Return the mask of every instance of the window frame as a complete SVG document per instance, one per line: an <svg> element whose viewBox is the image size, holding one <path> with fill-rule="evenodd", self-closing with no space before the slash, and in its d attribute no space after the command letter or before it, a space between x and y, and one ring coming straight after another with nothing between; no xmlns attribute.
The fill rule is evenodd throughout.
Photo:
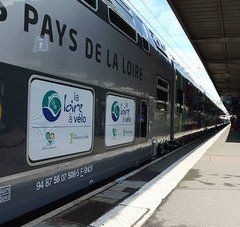
<svg viewBox="0 0 240 227"><path fill-rule="evenodd" d="M150 53L151 48L150 45L149 41L144 37L142 37L142 42L143 42L146 41L147 43L148 48L146 49L143 43L142 44L142 46L145 52Z"/></svg>
<svg viewBox="0 0 240 227"><path fill-rule="evenodd" d="M170 86L169 81L168 81L161 76L159 75L157 75L157 93L159 89L160 90L167 93L167 101L162 100L158 100L158 98L156 95L156 104L161 103L159 104L163 104L165 105L165 109L163 110L158 108L158 105L156 105L156 108L157 110L162 112L163 111L167 111L167 107L169 102L169 96ZM162 86L158 84L158 81L159 79L168 84L166 85L168 86L167 88L163 87Z"/></svg>
<svg viewBox="0 0 240 227"><path fill-rule="evenodd" d="M184 90L181 88L177 88L177 98L176 102L178 110L178 113L183 113L184 107L185 106L184 103ZM181 96L180 98L179 95L181 92ZM181 101L180 99L181 98ZM179 102L180 101L182 102Z"/></svg>
<svg viewBox="0 0 240 227"><path fill-rule="evenodd" d="M93 7L84 0L77 0L83 3L85 5L91 9L96 12L98 11L99 3L98 1L100 0L95 0L96 4L96 8Z"/></svg>
<svg viewBox="0 0 240 227"><path fill-rule="evenodd" d="M121 7L132 17L133 25L130 24L117 10L112 3L112 1L110 0L101 0L107 5L108 9L108 17L109 23L119 31L130 39L135 43L139 42L138 41L138 33L136 27L136 23L132 14L128 7L124 3L120 0L122 4L124 4L124 7L116 1L119 5ZM135 39L130 36L115 24L112 21L110 17L110 10L116 14L129 26L134 30L135 34ZM109 4L106 3L109 2ZM126 6L126 10L125 8ZM127 10L129 11L126 11Z"/></svg>
<svg viewBox="0 0 240 227"><path fill-rule="evenodd" d="M143 48L146 52L150 53L150 47L149 36L148 31L144 23L141 21L141 25L142 25L144 31L142 32L147 35L146 36L146 38L143 34L142 37L143 40L142 40L144 43L144 39L146 41L148 45L148 49L144 48L144 44L143 47Z"/></svg>
<svg viewBox="0 0 240 227"><path fill-rule="evenodd" d="M150 53L150 47L149 34L147 28L140 18L137 16L136 18L138 26L140 30L138 33L141 32L142 44L143 50L147 52L148 53ZM148 48L146 49L144 45L144 41L146 41Z"/></svg>
<svg viewBox="0 0 240 227"><path fill-rule="evenodd" d="M141 100L140 109L140 114L142 114L142 107L144 102L147 107L147 116L146 131L146 136L144 137L142 136L142 132L141 125L142 127L142 122L140 122L140 129L139 138L147 140L149 135L149 101L148 101L144 99Z"/></svg>
<svg viewBox="0 0 240 227"><path fill-rule="evenodd" d="M179 88L177 88L177 104L179 104L183 106L184 102L184 93L183 89ZM179 97L179 96L181 92L181 97ZM182 102L179 102L180 101Z"/></svg>
<svg viewBox="0 0 240 227"><path fill-rule="evenodd" d="M161 42L156 36L153 32L150 31L152 38L153 41L156 47L157 52L158 51L167 58L168 58L166 51L166 49L165 45L161 43Z"/></svg>

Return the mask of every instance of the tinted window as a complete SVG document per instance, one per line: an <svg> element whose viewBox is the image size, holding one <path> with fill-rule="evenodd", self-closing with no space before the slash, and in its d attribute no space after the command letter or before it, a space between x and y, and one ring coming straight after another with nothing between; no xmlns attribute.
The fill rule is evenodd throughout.
<svg viewBox="0 0 240 227"><path fill-rule="evenodd" d="M104 3L107 4L109 11L109 19L112 24L113 24L125 34L129 37L135 41L137 40L137 32L136 32L134 20L130 10L126 4L120 0L103 0Z"/></svg>
<svg viewBox="0 0 240 227"><path fill-rule="evenodd" d="M97 7L97 0L81 0L92 8L96 9Z"/></svg>
<svg viewBox="0 0 240 227"><path fill-rule="evenodd" d="M144 24L140 19L141 18L136 17L136 27L139 34L141 35L142 39L142 46L145 51L150 52L150 48L148 32L145 25Z"/></svg>
<svg viewBox="0 0 240 227"><path fill-rule="evenodd" d="M183 90L182 89L178 89L177 92L177 103L181 105L183 105Z"/></svg>
<svg viewBox="0 0 240 227"><path fill-rule="evenodd" d="M168 93L167 92L160 89L157 89L157 99L158 101L162 101L167 102L168 100Z"/></svg>
<svg viewBox="0 0 240 227"><path fill-rule="evenodd" d="M112 23L127 35L132 39L136 41L136 30L127 23L120 15L116 13L113 9L109 8L109 18Z"/></svg>
<svg viewBox="0 0 240 227"><path fill-rule="evenodd" d="M158 77L157 80L157 109L162 111L163 110L167 110L167 105L169 98L169 83L160 77Z"/></svg>
<svg viewBox="0 0 240 227"><path fill-rule="evenodd" d="M143 49L147 51L148 52L150 52L150 47L149 43L147 39L143 37L142 39L143 43Z"/></svg>
<svg viewBox="0 0 240 227"><path fill-rule="evenodd" d="M166 51L166 49L165 45L163 45L157 37L151 32L151 35L158 51L160 51L164 56L168 58L168 57L165 51Z"/></svg>
<svg viewBox="0 0 240 227"><path fill-rule="evenodd" d="M148 107L147 102L143 101L141 105L141 129L140 127L141 131L140 131L141 133L140 134L142 138L146 138L147 137L148 121Z"/></svg>
<svg viewBox="0 0 240 227"><path fill-rule="evenodd" d="M168 83L159 78L158 79L158 85L164 88L168 89Z"/></svg>

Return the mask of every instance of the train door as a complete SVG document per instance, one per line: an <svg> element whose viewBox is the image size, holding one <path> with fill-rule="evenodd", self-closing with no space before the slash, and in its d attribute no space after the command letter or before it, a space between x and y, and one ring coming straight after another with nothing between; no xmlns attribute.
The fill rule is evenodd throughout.
<svg viewBox="0 0 240 227"><path fill-rule="evenodd" d="M141 102L140 111L140 137L143 138L147 138L148 136L148 110L149 106L147 101L146 100L142 100Z"/></svg>

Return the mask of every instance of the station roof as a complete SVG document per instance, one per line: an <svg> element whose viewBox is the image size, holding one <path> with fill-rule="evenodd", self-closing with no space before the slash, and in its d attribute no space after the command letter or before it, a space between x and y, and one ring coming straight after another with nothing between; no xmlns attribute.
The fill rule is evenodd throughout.
<svg viewBox="0 0 240 227"><path fill-rule="evenodd" d="M167 0L175 14L193 45L204 65L216 88L220 95L225 96L231 95L234 96L240 96L240 0L196 0L192 1L188 0Z"/></svg>

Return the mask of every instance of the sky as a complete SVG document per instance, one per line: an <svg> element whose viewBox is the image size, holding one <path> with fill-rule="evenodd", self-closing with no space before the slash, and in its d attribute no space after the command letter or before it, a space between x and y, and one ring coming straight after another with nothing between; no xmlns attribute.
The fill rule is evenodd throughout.
<svg viewBox="0 0 240 227"><path fill-rule="evenodd" d="M145 19L145 23L155 34L166 47L167 50L184 69L189 73L192 78L202 91L206 93L210 99L216 103L222 110L226 112L226 110L217 92L202 63L178 21L173 12L170 6L168 5L167 0L125 0L132 9L138 14L140 13L141 18Z"/></svg>

